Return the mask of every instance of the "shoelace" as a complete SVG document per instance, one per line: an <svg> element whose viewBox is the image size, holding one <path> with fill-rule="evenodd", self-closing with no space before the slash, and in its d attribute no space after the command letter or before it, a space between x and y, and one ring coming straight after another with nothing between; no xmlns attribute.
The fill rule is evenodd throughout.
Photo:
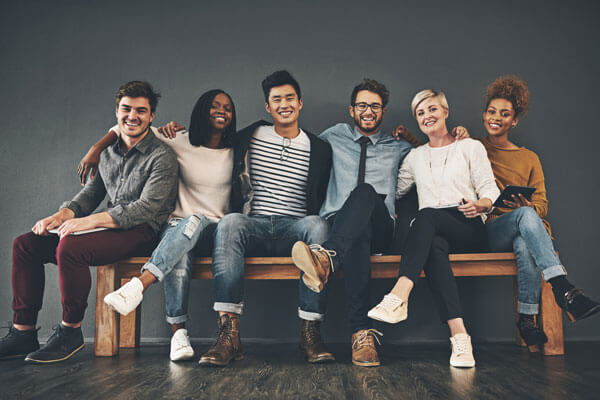
<svg viewBox="0 0 600 400"><path fill-rule="evenodd" d="M186 337L183 335L179 336L179 335L175 337L175 346L176 350L178 350L180 349L188 346L188 344L186 340Z"/></svg>
<svg viewBox="0 0 600 400"><path fill-rule="evenodd" d="M383 299L379 305L385 309L391 311L392 311L396 308L402 305L404 302L396 296L393 296L389 294L386 294Z"/></svg>
<svg viewBox="0 0 600 400"><path fill-rule="evenodd" d="M333 257L337 256L337 252L334 250L325 249L325 248L318 244L310 244L309 247L311 251L319 251L324 252L327 254L330 264L332 273L333 272L335 272L334 265L332 257Z"/></svg>
<svg viewBox="0 0 600 400"><path fill-rule="evenodd" d="M223 345L232 343L231 337L233 329L233 325L231 320L229 320L221 326L219 330L219 333L216 340L215 347L218 345Z"/></svg>
<svg viewBox="0 0 600 400"><path fill-rule="evenodd" d="M454 352L457 354L463 354L468 353L468 339L466 338L464 339L460 339L455 337L454 344Z"/></svg>
<svg viewBox="0 0 600 400"><path fill-rule="evenodd" d="M581 289L577 288L573 288L568 291L564 294L566 304L570 304L573 302L574 298L580 295L583 295L583 291Z"/></svg>
<svg viewBox="0 0 600 400"><path fill-rule="evenodd" d="M307 329L305 338L307 343L312 344L317 343L322 341L320 334L320 332L316 329Z"/></svg>
<svg viewBox="0 0 600 400"><path fill-rule="evenodd" d="M365 345L365 341L367 340L369 336L373 337L377 342L380 346L381 344L380 340L377 335L381 337L383 337L382 333L375 329L371 328L360 333L358 337L355 340L352 345L352 348L359 348Z"/></svg>

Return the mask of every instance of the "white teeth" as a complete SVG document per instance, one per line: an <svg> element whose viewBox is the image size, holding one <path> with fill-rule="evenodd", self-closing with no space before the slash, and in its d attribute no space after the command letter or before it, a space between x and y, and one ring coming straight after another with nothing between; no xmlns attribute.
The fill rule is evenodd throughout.
<svg viewBox="0 0 600 400"><path fill-rule="evenodd" d="M224 122L225 120L224 118L220 117L216 117L215 120L220 122Z"/></svg>
<svg viewBox="0 0 600 400"><path fill-rule="evenodd" d="M496 128L500 128L500 125L498 124L492 123L488 124L491 126L489 127Z"/></svg>
<svg viewBox="0 0 600 400"><path fill-rule="evenodd" d="M141 124L137 123L133 123L126 121L125 124L129 126L138 126Z"/></svg>

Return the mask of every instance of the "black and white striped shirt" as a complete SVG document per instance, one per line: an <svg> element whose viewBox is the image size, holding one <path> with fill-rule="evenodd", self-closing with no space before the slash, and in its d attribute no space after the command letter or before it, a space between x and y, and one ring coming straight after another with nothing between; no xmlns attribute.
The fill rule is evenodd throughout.
<svg viewBox="0 0 600 400"><path fill-rule="evenodd" d="M252 198L250 215L279 215L301 217L306 216L306 195L310 153L310 141L306 133L301 130L299 135L292 139L282 137L277 134L272 126L261 126L256 131L251 140L248 151L248 157L250 177L254 193Z"/></svg>

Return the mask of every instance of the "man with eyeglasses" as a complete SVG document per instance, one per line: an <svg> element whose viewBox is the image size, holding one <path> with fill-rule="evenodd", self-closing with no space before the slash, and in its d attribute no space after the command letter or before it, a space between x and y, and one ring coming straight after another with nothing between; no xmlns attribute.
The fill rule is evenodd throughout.
<svg viewBox="0 0 600 400"><path fill-rule="evenodd" d="M304 272L303 279L306 285L315 292L325 293L329 275L343 267L349 321L352 331L352 363L361 366L380 366L375 344L380 333L373 329L371 320L366 316L369 309L370 254L386 251L392 242L395 221L394 198L398 168L401 162L411 149L411 145L403 139L397 140L392 135L381 133L380 128L389 98L389 92L383 84L371 79L366 79L353 89L349 109L355 125L340 123L324 131L319 137L331 145L333 153L333 162L326 199L319 214L328 221L331 227L329 237L320 245L297 242L292 249L292 257L297 267Z"/></svg>
<svg viewBox="0 0 600 400"><path fill-rule="evenodd" d="M303 106L299 83L286 71L278 71L265 78L262 84L265 97L265 108L273 120L273 125L260 121L235 134L231 203L232 213L224 216L216 227L213 257L213 278L216 299L213 309L219 313L219 332L215 343L200 359L199 364L210 366L225 366L232 360L241 360L243 356L239 333L239 317L243 312L244 256L289 256L293 243L301 240L319 244L327 238L328 224L318 214L325 197L331 166L331 150L329 145L315 136L300 129L298 125L299 113ZM324 295L310 291L300 279L298 316L302 319L301 345L309 362L326 362L334 359L320 338L319 321L323 318L325 307ZM276 325L276 319L270 315L266 324Z"/></svg>

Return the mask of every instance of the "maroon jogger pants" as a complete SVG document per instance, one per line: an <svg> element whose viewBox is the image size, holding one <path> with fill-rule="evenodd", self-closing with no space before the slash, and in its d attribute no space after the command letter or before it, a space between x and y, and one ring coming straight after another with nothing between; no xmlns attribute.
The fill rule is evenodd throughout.
<svg viewBox="0 0 600 400"><path fill-rule="evenodd" d="M91 276L89 266L109 264L128 257L150 254L157 243L157 235L148 225L143 224L127 230L109 230L80 235L71 235L60 240L57 235L42 236L29 232L16 238L13 243L12 276L14 323L25 325L36 325L37 316L42 304L45 282L44 263L53 263L58 265L59 273L59 282L64 322L77 323L83 320L91 284Z"/></svg>

